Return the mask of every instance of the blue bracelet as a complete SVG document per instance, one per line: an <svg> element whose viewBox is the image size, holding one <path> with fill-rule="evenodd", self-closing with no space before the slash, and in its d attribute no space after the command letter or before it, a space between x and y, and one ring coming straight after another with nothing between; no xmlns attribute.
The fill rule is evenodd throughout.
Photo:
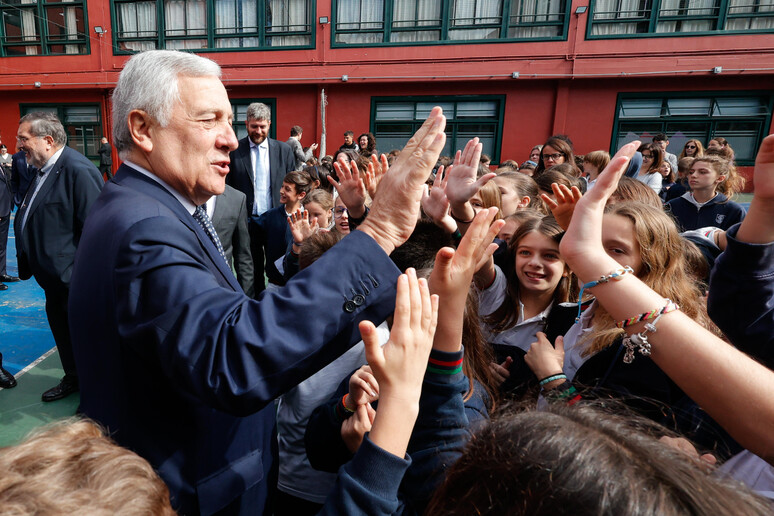
<svg viewBox="0 0 774 516"><path fill-rule="evenodd" d="M561 373L559 374L553 375L540 380L539 385L542 387L547 384L559 379L563 379L566 380L567 378L565 374Z"/></svg>
<svg viewBox="0 0 774 516"><path fill-rule="evenodd" d="M632 268L628 266L624 266L614 270L613 272L600 278L599 280L590 282L582 285L579 295L578 308L578 313L575 322L579 322L582 310L582 298L584 290L592 288L600 284L604 284L611 280L619 281L621 277L627 273L633 274L634 272Z"/></svg>

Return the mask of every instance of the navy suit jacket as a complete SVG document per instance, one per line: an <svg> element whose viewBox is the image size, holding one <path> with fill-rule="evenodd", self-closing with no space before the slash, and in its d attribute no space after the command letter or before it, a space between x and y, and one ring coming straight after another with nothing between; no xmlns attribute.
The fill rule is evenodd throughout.
<svg viewBox="0 0 774 516"><path fill-rule="evenodd" d="M254 172L250 154L249 137L239 140L239 147L230 154L230 171L226 180L228 184L244 193L247 199L248 216L252 214L254 199ZM295 170L295 157L290 146L283 142L268 138L270 169L270 185L272 204L269 208L280 206L280 192L284 178L287 173Z"/></svg>
<svg viewBox="0 0 774 516"><path fill-rule="evenodd" d="M394 308L395 284L399 271L372 238L356 230L323 255L314 265L298 273L282 290L266 292L256 301L246 296L209 238L182 205L162 186L124 164L106 185L87 222L79 248L69 297L70 321L81 390L81 412L106 426L118 443L133 450L150 461L170 488L174 507L184 514L211 514L224 509L231 513L262 514L267 488L265 473L270 467L274 411L272 400L335 359L360 339L356 324L361 320L382 321ZM356 307L351 289L365 296L365 301Z"/></svg>
<svg viewBox="0 0 774 516"><path fill-rule="evenodd" d="M9 216L14 205L14 193L11 179L12 175L12 170L6 166L0 166L0 217L5 217Z"/></svg>
<svg viewBox="0 0 774 516"><path fill-rule="evenodd" d="M28 167L25 154L22 150L12 155L12 183L14 194L14 201L17 206L20 206L37 170L33 167Z"/></svg>
<svg viewBox="0 0 774 516"><path fill-rule="evenodd" d="M20 279L29 279L32 275L45 291L69 286L75 256L85 221L92 205L99 195L103 183L102 176L94 164L76 150L65 146L54 167L50 170L31 205L20 207L14 221L19 275ZM27 211L27 221L22 231L22 222Z"/></svg>

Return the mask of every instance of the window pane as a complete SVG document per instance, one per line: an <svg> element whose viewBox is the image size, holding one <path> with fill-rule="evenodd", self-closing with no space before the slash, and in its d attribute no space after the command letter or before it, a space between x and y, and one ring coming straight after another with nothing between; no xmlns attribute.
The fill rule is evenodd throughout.
<svg viewBox="0 0 774 516"><path fill-rule="evenodd" d="M498 103L494 101L482 101L478 102L457 102L456 117L459 118L491 118L496 119L498 116Z"/></svg>
<svg viewBox="0 0 774 516"><path fill-rule="evenodd" d="M377 139L380 150L386 153L393 149L401 149L404 147L415 131L415 125L410 123L400 124L377 123L375 126L375 135Z"/></svg>
<svg viewBox="0 0 774 516"><path fill-rule="evenodd" d="M462 150L469 140L475 137L479 137L479 140L483 147L482 153L490 156L494 156L496 146L495 137L497 127L493 124L458 124L456 129L456 140L452 149L453 153L458 149Z"/></svg>
<svg viewBox="0 0 774 516"><path fill-rule="evenodd" d="M69 107L65 108L65 117L64 124L87 122L99 123L100 117L99 108L95 106L78 106L74 107Z"/></svg>
<svg viewBox="0 0 774 516"><path fill-rule="evenodd" d="M165 34L169 37L193 35L206 35L206 2L203 0L164 0L165 26ZM186 46L177 46L173 48L190 48Z"/></svg>
<svg viewBox="0 0 774 516"><path fill-rule="evenodd" d="M644 123L627 122L619 124L617 143L614 150L620 149L625 144L637 140L645 142L650 142L655 134L663 131L663 123L648 122Z"/></svg>
<svg viewBox="0 0 774 516"><path fill-rule="evenodd" d="M716 98L713 110L713 116L746 116L765 115L767 111L767 107L763 99L759 98Z"/></svg>
<svg viewBox="0 0 774 516"><path fill-rule="evenodd" d="M416 104L415 120L424 121L429 115L434 106L440 106L443 110L447 120L454 120L454 102L420 102Z"/></svg>
<svg viewBox="0 0 774 516"><path fill-rule="evenodd" d="M376 112L375 114L376 120L412 120L414 117L414 103L388 102L376 103Z"/></svg>
<svg viewBox="0 0 774 516"><path fill-rule="evenodd" d="M402 28L437 26L441 26L441 0L394 0L393 7L393 29Z"/></svg>
<svg viewBox="0 0 774 516"><path fill-rule="evenodd" d="M266 46L281 46L308 45L311 40L311 35L301 34L277 36L273 35L269 38L268 33L296 33L311 32L310 15L307 9L307 0L267 0L267 11L266 15L267 25L266 29L267 35Z"/></svg>
<svg viewBox="0 0 774 516"><path fill-rule="evenodd" d="M692 139L697 139L704 144L707 142L711 124L709 121L697 122L685 122L681 121L667 123L665 131L669 139L670 143L667 149L670 152L678 156L682 151L687 140Z"/></svg>
<svg viewBox="0 0 774 516"><path fill-rule="evenodd" d="M711 99L707 98L678 98L676 99L669 99L667 102L668 115L673 116L693 115L704 116L710 115Z"/></svg>
<svg viewBox="0 0 774 516"><path fill-rule="evenodd" d="M637 0L597 0L594 4L594 11L592 23L592 35L600 35L644 33L648 32L652 6L652 0L641 2Z"/></svg>
<svg viewBox="0 0 774 516"><path fill-rule="evenodd" d="M258 28L257 19L258 11L257 0L215 0L215 34L252 33L258 33Z"/></svg>
<svg viewBox="0 0 774 516"><path fill-rule="evenodd" d="M754 161L758 146L761 123L757 122L733 121L728 122L717 122L715 126L713 137L717 136L726 138L733 149L736 161Z"/></svg>
<svg viewBox="0 0 774 516"><path fill-rule="evenodd" d="M628 99L622 101L619 114L619 117L624 118L660 117L662 109L662 99Z"/></svg>

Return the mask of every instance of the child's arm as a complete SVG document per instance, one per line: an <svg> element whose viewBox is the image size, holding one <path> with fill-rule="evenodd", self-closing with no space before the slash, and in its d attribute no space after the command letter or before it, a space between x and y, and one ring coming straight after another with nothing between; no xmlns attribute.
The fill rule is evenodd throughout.
<svg viewBox="0 0 774 516"><path fill-rule="evenodd" d="M453 218L449 215L449 201L445 192L445 188L448 178L448 174L444 177L444 167L440 166L437 170L432 189L428 190L426 185L421 202L422 208L425 214L438 226L448 233L453 235L457 230L457 225Z"/></svg>
<svg viewBox="0 0 774 516"><path fill-rule="evenodd" d="M656 331L647 334L652 360L713 418L717 421L742 445L770 462L774 461L774 402L769 394L774 388L774 373L716 337L681 312L675 311L666 314L657 322ZM620 176L639 142L633 142L623 147L600 176L595 187L578 202L569 228L560 245L562 255L581 281L585 283L609 274L620 267L604 250L601 240L601 228L605 203L614 190ZM593 288L596 298L614 319L621 320L664 307L667 301L632 274L625 274L617 281L609 281ZM768 137L763 148L764 158L757 163L767 175L771 172L774 138ZM644 321L625 328L628 333L643 333L646 328Z"/></svg>

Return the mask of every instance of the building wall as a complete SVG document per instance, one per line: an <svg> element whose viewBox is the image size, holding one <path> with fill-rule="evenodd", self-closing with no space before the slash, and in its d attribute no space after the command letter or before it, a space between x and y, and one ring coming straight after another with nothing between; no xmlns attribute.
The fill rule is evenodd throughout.
<svg viewBox="0 0 774 516"><path fill-rule="evenodd" d="M749 34L586 40L587 14L570 15L567 41L453 44L423 46L331 48L331 25L315 23L315 49L201 53L222 65L224 82L232 99L276 98L276 117L274 124L278 139L286 140L293 125L305 127L303 145L320 141L323 129L320 119L320 93L324 89L327 96L327 151L335 150L341 143L343 131L350 129L358 133L371 129L371 98L376 96L469 95L506 95L500 158L524 161L531 147L557 132L571 135L578 153L610 148L618 92L761 91L770 94L774 87L774 37L770 34ZM12 149L21 103L99 102L102 106L103 133L110 137L109 94L128 55L114 55L109 0L87 0L90 55L12 57L0 58L0 137ZM332 17L330 0L318 0L315 15ZM96 25L108 29L108 34L94 34ZM570 12L589 1L575 0ZM723 66L722 74L711 73L715 66ZM519 79L511 79L511 72L519 72ZM749 175L750 167L742 167L742 172Z"/></svg>

